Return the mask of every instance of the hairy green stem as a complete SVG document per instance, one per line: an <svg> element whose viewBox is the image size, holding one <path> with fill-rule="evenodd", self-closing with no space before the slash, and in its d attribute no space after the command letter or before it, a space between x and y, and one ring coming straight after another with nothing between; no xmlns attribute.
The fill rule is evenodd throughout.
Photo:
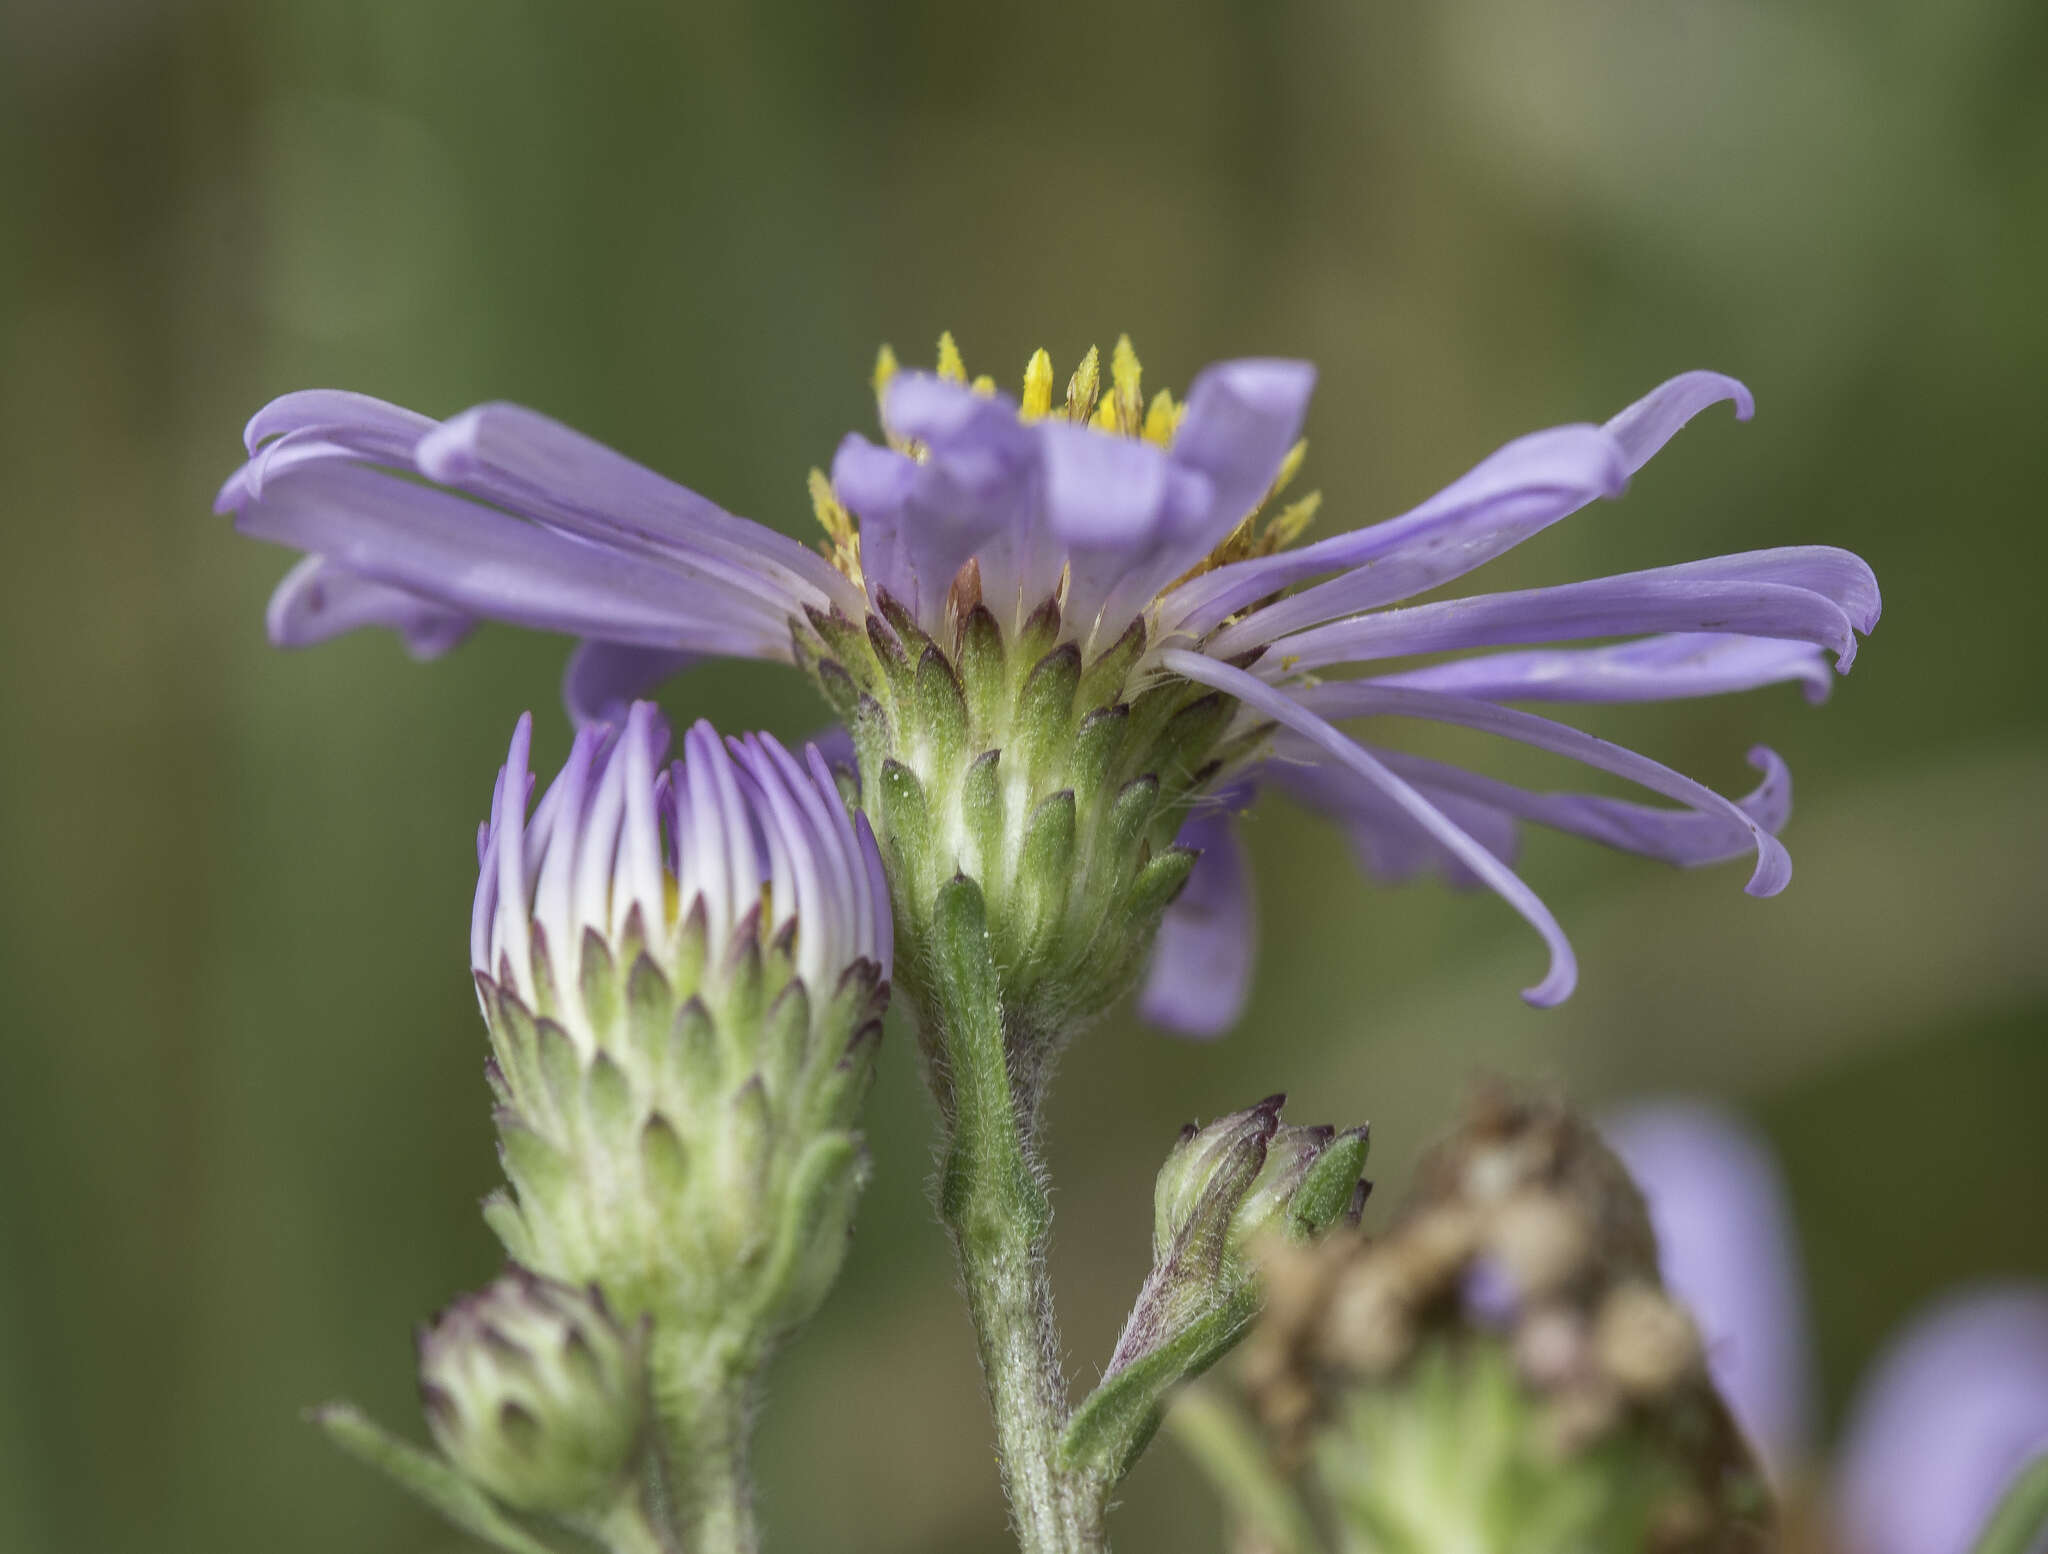
<svg viewBox="0 0 2048 1554"><path fill-rule="evenodd" d="M653 1399L657 1416L669 1513L681 1554L756 1554L760 1542L748 1459L754 1408L752 1368L722 1355L707 1354L701 1338L656 1331L652 1355Z"/></svg>
<svg viewBox="0 0 2048 1554"><path fill-rule="evenodd" d="M958 878L940 890L935 915L935 973L926 1001L927 1047L936 1056L947 1134L940 1186L940 1212L952 1236L977 1337L996 1432L998 1456L1017 1538L1024 1554L1086 1554L1106 1548L1102 1527L1104 1498L1095 1485L1063 1469L1058 1449L1068 1410L1045 1258L1051 1213L1028 1135L1028 1112L1020 1103L1009 1069L999 985L987 942L982 895L973 882Z"/></svg>

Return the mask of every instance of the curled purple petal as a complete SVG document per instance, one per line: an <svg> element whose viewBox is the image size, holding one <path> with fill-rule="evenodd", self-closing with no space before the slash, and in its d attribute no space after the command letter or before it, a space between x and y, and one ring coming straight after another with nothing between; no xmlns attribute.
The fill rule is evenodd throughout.
<svg viewBox="0 0 2048 1554"><path fill-rule="evenodd" d="M1754 415L1754 402L1749 390L1736 379L1711 371L1694 370L1671 378L1609 420L1605 428L1622 448L1630 474L1640 469L1672 436L1701 411L1724 400L1733 401L1737 421L1748 421Z"/></svg>
<svg viewBox="0 0 2048 1554"><path fill-rule="evenodd" d="M744 599L650 563L528 524L444 490L426 487L360 465L325 460L272 479L263 499L239 513L237 527L253 536L327 556L350 573L403 590L457 612L524 626L654 646L775 659L789 657L785 621Z"/></svg>
<svg viewBox="0 0 2048 1554"><path fill-rule="evenodd" d="M1705 786L1626 748L1534 714L1460 696L1381 685L1364 680L1332 682L1300 688L1291 693L1298 705L1330 718L1392 715L1434 721L1483 731L1556 753L1634 782L1748 830L1756 855L1756 866L1746 888L1751 895L1768 896L1782 891L1791 879L1791 859L1777 839L1746 812Z"/></svg>
<svg viewBox="0 0 2048 1554"><path fill-rule="evenodd" d="M265 618L270 641L281 647L306 647L364 627L381 627L397 632L410 656L420 660L435 659L458 645L474 629L475 621L470 617L404 591L359 576L318 555L308 555L290 571L273 592Z"/></svg>
<svg viewBox="0 0 2048 1554"><path fill-rule="evenodd" d="M353 427L384 432L411 443L432 430L436 424L431 418L375 398L350 391L317 389L292 392L269 402L252 417L245 427L244 446L252 456L263 443L273 438L314 429Z"/></svg>
<svg viewBox="0 0 2048 1554"><path fill-rule="evenodd" d="M1415 596L1466 574L1597 499L1619 496L1627 484L1627 469L1613 438L1598 427L1571 425L1536 433L1506 445L1448 487L1402 516L1289 552L1228 565L1177 590L1162 609L1178 628L1201 635L1235 612L1296 582L1336 570L1345 574L1257 610L1217 634L1210 649L1225 657L1314 624Z"/></svg>
<svg viewBox="0 0 2048 1554"><path fill-rule="evenodd" d="M1914 1323L1867 1381L1850 1414L1838 1476L1838 1518L1849 1554L1965 1554L2016 1473L2048 1447L2048 1286L2018 1285L1983 1289L1952 1297Z"/></svg>
<svg viewBox="0 0 2048 1554"><path fill-rule="evenodd" d="M1602 1130L1643 1191L1657 1235L1663 1277L1690 1309L1702 1329L1710 1373L1774 1478L1782 1482L1797 1470L1813 1447L1814 1383L1798 1249L1781 1175L1766 1143L1737 1117L1715 1107L1691 1100L1638 1103L1602 1121Z"/></svg>
<svg viewBox="0 0 2048 1554"><path fill-rule="evenodd" d="M1162 920L1139 997L1139 1013L1149 1022L1183 1036L1204 1040L1220 1037L1238 1021L1247 1002L1254 945L1253 902L1248 858L1227 803L1211 803L1195 811L1182 827L1175 844L1201 852L1183 890Z"/></svg>
<svg viewBox="0 0 2048 1554"><path fill-rule="evenodd" d="M1548 972L1540 984L1524 990L1524 998L1536 1006L1547 1007L1568 998L1577 981L1576 961L1567 938L1546 906L1518 876L1384 765L1323 720L1280 691L1244 671L1184 650L1170 649L1160 655L1163 668L1226 693L1298 735L1375 786L1519 913L1542 936L1551 957Z"/></svg>

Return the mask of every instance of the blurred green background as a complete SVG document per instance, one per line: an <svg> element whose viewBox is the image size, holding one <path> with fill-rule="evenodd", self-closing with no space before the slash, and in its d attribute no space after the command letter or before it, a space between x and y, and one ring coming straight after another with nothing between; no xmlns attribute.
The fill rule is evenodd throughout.
<svg viewBox="0 0 2048 1554"><path fill-rule="evenodd" d="M1052 1111L1060 1283L1075 1374L1094 1374L1143 1269L1151 1176L1177 1125L1286 1087L1303 1118L1373 1119L1383 1200L1479 1069L1563 1082L1588 1105L1679 1089L1733 1098L1782 1148L1806 1245L1831 1421L1871 1355L1918 1302L1960 1279L2048 1273L2048 882L2043 490L2048 484L2048 13L2034 0L1453 0L1449 3L602 5L532 0L8 0L0 9L0 741L0 1550L454 1550L455 1539L296 1422L301 1405L344 1393L413 1428L408 1325L494 1267L474 1205L494 1177L465 944L474 827L514 716L553 705L563 645L492 630L431 670L371 634L295 657L264 645L262 601L288 562L207 515L249 412L291 387L347 385L441 414L497 396L547 409L745 513L807 533L804 472L872 414L865 378L880 339L921 360L942 326L1007 382L1040 342L1060 363L1128 328L1157 383L1229 353L1301 353L1321 363L1309 469L1331 527L1397 512L1523 430L1608 414L1672 371L1708 364L1746 377L1761 406L1749 428L1713 412L1609 503L1517 552L1484 580L1513 587L1781 542L1848 544L1877 566L1890 608L1856 673L1817 711L1791 691L1582 719L1735 792L1750 742L1773 743L1798 773L1794 888L1769 904L1745 898L1741 865L1692 876L1538 835L1524 865L1577 940L1583 990L1557 1012L1522 1006L1540 951L1498 902L1363 884L1329 830L1274 803L1252 826L1263 916L1256 1004L1235 1036L1194 1048L1115 1020L1072 1053ZM926 1202L930 1117L899 1029L868 1116L877 1168L843 1289L777 1372L760 1465L772 1542L791 1551L1005 1548L968 1331ZM1167 1443L1132 1478L1115 1533L1127 1551L1217 1547L1213 1501ZM797 736L819 717L796 676L748 666L708 669L671 689L671 706Z"/></svg>

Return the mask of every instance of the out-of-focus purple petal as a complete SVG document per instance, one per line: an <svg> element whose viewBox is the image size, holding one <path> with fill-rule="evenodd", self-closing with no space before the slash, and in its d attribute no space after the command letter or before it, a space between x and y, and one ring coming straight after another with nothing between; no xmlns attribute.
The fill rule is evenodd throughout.
<svg viewBox="0 0 2048 1554"><path fill-rule="evenodd" d="M539 629L661 647L781 660L791 656L785 621L730 592L701 586L686 574L561 535L445 492L354 464L322 462L273 480L262 501L239 514L237 527L255 537L325 555L351 573L412 593L456 612Z"/></svg>
<svg viewBox="0 0 2048 1554"><path fill-rule="evenodd" d="M2048 1286L1997 1286L1952 1297L1916 1321L1867 1381L1850 1414L1838 1474L1838 1518L1848 1554L1967 1554L1984 1523L2019 1470L2048 1447Z"/></svg>
<svg viewBox="0 0 2048 1554"><path fill-rule="evenodd" d="M1213 505L1200 521L1200 532L1186 535L1198 555L1206 553L1252 510L1269 490L1289 449L1298 440L1316 380L1315 367L1304 361L1280 359L1243 359L1214 364L1200 372L1189 387L1184 414L1170 447L1172 461L1207 478L1213 490Z"/></svg>
<svg viewBox="0 0 2048 1554"><path fill-rule="evenodd" d="M245 448L253 456L260 444L272 438L313 429L354 427L385 432L410 443L432 431L437 424L430 417L364 394L340 390L316 389L292 392L270 401L249 420L244 431Z"/></svg>
<svg viewBox="0 0 2048 1554"><path fill-rule="evenodd" d="M965 385L920 373L897 373L885 396L884 419L892 434L916 439L927 455L915 468L895 537L896 566L920 616L934 623L954 576L970 557L980 557L986 582L1003 591L1011 566L1007 559L1032 523L1041 498L1040 444L1035 429L1017 421L1015 403L1005 396L979 394Z"/></svg>
<svg viewBox="0 0 2048 1554"><path fill-rule="evenodd" d="M1400 716L1439 722L1486 732L1544 749L1627 779L1698 810L1743 827L1750 833L1757 861L1746 891L1759 897L1780 893L1791 878L1791 862L1781 843L1749 815L1716 792L1636 752L1535 714L1465 697L1379 685L1371 681L1338 681L1295 689L1294 701L1323 717Z"/></svg>
<svg viewBox="0 0 2048 1554"><path fill-rule="evenodd" d="M1486 595L1381 611L1311 629L1273 643L1270 661L1288 673L1333 665L1475 647L1527 644L1662 632L1714 631L1808 641L1835 652L1838 672L1846 672L1855 656L1856 640L1851 619L1835 601L1806 588L1773 582L1703 579L1689 564L1541 589Z"/></svg>
<svg viewBox="0 0 2048 1554"><path fill-rule="evenodd" d="M1621 850L1687 868L1727 861L1754 852L1749 826L1700 810L1674 810L1591 794L1529 790L1421 756L1366 745L1368 751L1507 863L1515 859L1514 822L1529 821ZM1381 796L1340 767L1285 759L1284 744L1277 757L1259 768L1261 779L1352 827L1374 875L1396 881L1430 869L1460 887L1479 883L1444 853L1423 853L1400 837L1417 834L1395 822ZM1791 773L1773 751L1756 746L1749 759L1764 775L1754 790L1735 804L1757 824L1775 835L1790 815Z"/></svg>
<svg viewBox="0 0 2048 1554"><path fill-rule="evenodd" d="M1241 1016L1249 991L1255 932L1248 858L1229 807L1218 803L1198 809L1182 826L1176 844L1201 852L1183 890L1162 920L1139 997L1139 1013L1149 1022L1183 1036L1207 1040L1223 1036Z"/></svg>
<svg viewBox="0 0 2048 1554"><path fill-rule="evenodd" d="M1375 684L1425 689L1493 701L1566 703L1667 701L1742 691L1781 681L1799 681L1809 702L1825 701L1835 680L1819 647L1803 642L1707 633L1674 633L1590 649L1561 649L1500 653L1438 664L1372 679Z"/></svg>
<svg viewBox="0 0 2048 1554"><path fill-rule="evenodd" d="M1746 422L1754 415L1754 402L1749 390L1736 379L1711 371L1694 370L1671 378L1609 420L1605 427L1623 449L1630 474L1640 469L1672 436L1701 411L1726 399L1734 402L1736 420Z"/></svg>
<svg viewBox="0 0 2048 1554"><path fill-rule="evenodd" d="M1164 450L1139 439L1105 435L1088 427L1061 421L1045 423L1040 432L1044 460L1045 512L1052 531L1066 543L1081 548L1135 552L1150 542L1165 510L1168 487L1168 460Z"/></svg>
<svg viewBox="0 0 2048 1554"><path fill-rule="evenodd" d="M1813 1383L1798 1246L1781 1179L1768 1146L1745 1124L1719 1108L1693 1101L1663 1101L1631 1106L1602 1121L1603 1131L1643 1191L1659 1241L1662 1274L1700 1323L1712 1376L1775 1479L1788 1478L1812 1449Z"/></svg>
<svg viewBox="0 0 2048 1554"><path fill-rule="evenodd" d="M1160 664L1171 672L1222 691L1297 734L1374 785L1520 914L1542 937L1551 957L1548 972L1540 984L1524 990L1523 997L1536 1006L1551 1006L1568 997L1576 984L1576 962L1568 940L1550 912L1532 890L1496 857L1384 765L1323 720L1280 691L1244 671L1181 649L1163 651Z"/></svg>
<svg viewBox="0 0 2048 1554"><path fill-rule="evenodd" d="M1458 891L1481 888L1486 881L1377 789L1359 781L1349 769L1306 765L1277 759L1261 769L1272 782L1298 800L1333 817L1344 827L1367 874L1392 885L1432 875ZM1512 813L1498 806L1475 801L1448 787L1430 787L1402 769L1390 752L1371 748L1368 752L1413 786L1426 800L1507 867L1513 866L1519 853L1518 829Z"/></svg>
<svg viewBox="0 0 2048 1554"><path fill-rule="evenodd" d="M363 627L386 627L399 635L408 653L417 660L431 660L453 649L476 625L472 618L402 590L365 579L318 555L307 556L294 567L273 592L265 618L270 641L281 647L307 647Z"/></svg>
<svg viewBox="0 0 2048 1554"><path fill-rule="evenodd" d="M1464 575L1597 499L1618 497L1627 485L1627 467L1613 438L1596 426L1569 425L1526 436L1503 447L1451 485L1402 516L1292 551L1226 566L1177 590L1162 611L1183 629L1200 634L1246 606L1300 580L1337 570L1345 574L1260 609L1218 634L1211 649L1227 657L1291 631L1414 596Z"/></svg>
<svg viewBox="0 0 2048 1554"><path fill-rule="evenodd" d="M698 661L695 654L587 638L574 648L563 673L563 700L573 722L579 727L594 724L624 724L632 703L644 697L661 683Z"/></svg>

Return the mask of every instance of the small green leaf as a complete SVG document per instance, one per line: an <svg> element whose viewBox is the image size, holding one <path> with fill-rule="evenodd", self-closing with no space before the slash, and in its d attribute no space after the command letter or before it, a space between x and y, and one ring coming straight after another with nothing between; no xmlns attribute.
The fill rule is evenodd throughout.
<svg viewBox="0 0 2048 1554"><path fill-rule="evenodd" d="M439 1456L390 1434L347 1403L334 1403L315 1408L308 1416L335 1444L350 1455L379 1470L439 1512L454 1525L507 1554L556 1554L550 1546L521 1527L515 1518Z"/></svg>
<svg viewBox="0 0 2048 1554"><path fill-rule="evenodd" d="M1259 1309L1256 1288L1247 1283L1156 1347L1105 1378L1073 1412L1060 1443L1063 1463L1111 1485L1121 1480L1155 1434L1172 1390L1203 1373L1241 1338Z"/></svg>

